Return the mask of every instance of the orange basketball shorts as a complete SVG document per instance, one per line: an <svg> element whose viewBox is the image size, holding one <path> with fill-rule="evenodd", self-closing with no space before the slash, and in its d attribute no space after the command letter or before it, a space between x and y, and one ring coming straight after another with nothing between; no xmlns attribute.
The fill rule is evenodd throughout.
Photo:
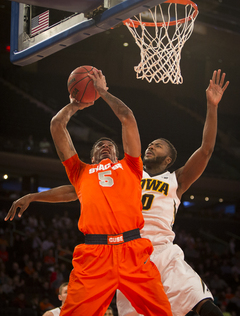
<svg viewBox="0 0 240 316"><path fill-rule="evenodd" d="M150 256L153 250L151 242L148 239L140 238L119 244L111 245L81 244L75 247L73 258L73 269L70 275L67 298L64 305L61 310L60 316L99 316L104 315L117 289L121 290L132 304L139 314L143 314L147 316L154 315L172 316L169 302L163 288L159 272L154 264L150 260Z"/></svg>

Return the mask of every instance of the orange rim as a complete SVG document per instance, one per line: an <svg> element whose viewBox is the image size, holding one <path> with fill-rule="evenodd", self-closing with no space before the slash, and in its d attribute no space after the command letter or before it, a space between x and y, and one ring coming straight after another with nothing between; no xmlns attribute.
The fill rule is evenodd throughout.
<svg viewBox="0 0 240 316"><path fill-rule="evenodd" d="M177 23L183 24L186 20L190 20L195 18L198 13L198 8L196 4L190 0L169 0L164 2L165 3L173 3L185 5L190 5L194 8L194 12L188 17L175 21L167 22L168 23L162 22L156 22L158 23L150 22L138 22L140 21L130 19L130 18L125 20L122 22L125 26L127 24L131 27L137 28L141 23L146 26L153 27L157 26L160 27L164 25L169 26L175 25Z"/></svg>

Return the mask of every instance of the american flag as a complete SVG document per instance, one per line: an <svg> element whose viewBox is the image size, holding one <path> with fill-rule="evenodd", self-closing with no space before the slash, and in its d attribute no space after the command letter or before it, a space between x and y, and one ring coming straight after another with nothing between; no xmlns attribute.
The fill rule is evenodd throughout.
<svg viewBox="0 0 240 316"><path fill-rule="evenodd" d="M31 36L33 36L37 34L39 32L44 30L49 27L49 10L46 11L37 16L32 19L31 20Z"/></svg>

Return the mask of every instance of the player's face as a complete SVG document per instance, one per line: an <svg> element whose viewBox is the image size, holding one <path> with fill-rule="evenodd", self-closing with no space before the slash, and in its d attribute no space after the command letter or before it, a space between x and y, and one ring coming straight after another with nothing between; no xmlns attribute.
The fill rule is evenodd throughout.
<svg viewBox="0 0 240 316"><path fill-rule="evenodd" d="M98 163L102 160L108 158L114 163L117 162L116 151L116 149L114 145L111 141L106 140L102 140L95 145L93 155L92 162L94 163Z"/></svg>
<svg viewBox="0 0 240 316"><path fill-rule="evenodd" d="M59 300L62 301L62 305L63 305L66 299L67 295L68 286L64 286L62 289L61 295L60 293L59 296Z"/></svg>
<svg viewBox="0 0 240 316"><path fill-rule="evenodd" d="M167 159L170 158L169 155L169 149L167 144L164 140L158 139L156 140L155 140L149 144L145 152L143 162L146 166L149 163L153 164L151 163L159 164L159 165Z"/></svg>

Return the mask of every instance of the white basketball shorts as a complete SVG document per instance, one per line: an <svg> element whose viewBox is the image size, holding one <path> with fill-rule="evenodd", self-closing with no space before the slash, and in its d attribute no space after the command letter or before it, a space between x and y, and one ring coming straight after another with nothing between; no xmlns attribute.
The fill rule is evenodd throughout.
<svg viewBox="0 0 240 316"><path fill-rule="evenodd" d="M154 246L154 250L151 256L151 260L155 263L160 273L163 286L171 305L173 316L184 316L199 302L207 298L213 299L213 297L206 285L201 279L199 275L184 261L184 254L181 248L175 244L170 243L162 246ZM131 304L121 292L117 290L117 307L119 316L135 316L139 315L132 306Z"/></svg>

